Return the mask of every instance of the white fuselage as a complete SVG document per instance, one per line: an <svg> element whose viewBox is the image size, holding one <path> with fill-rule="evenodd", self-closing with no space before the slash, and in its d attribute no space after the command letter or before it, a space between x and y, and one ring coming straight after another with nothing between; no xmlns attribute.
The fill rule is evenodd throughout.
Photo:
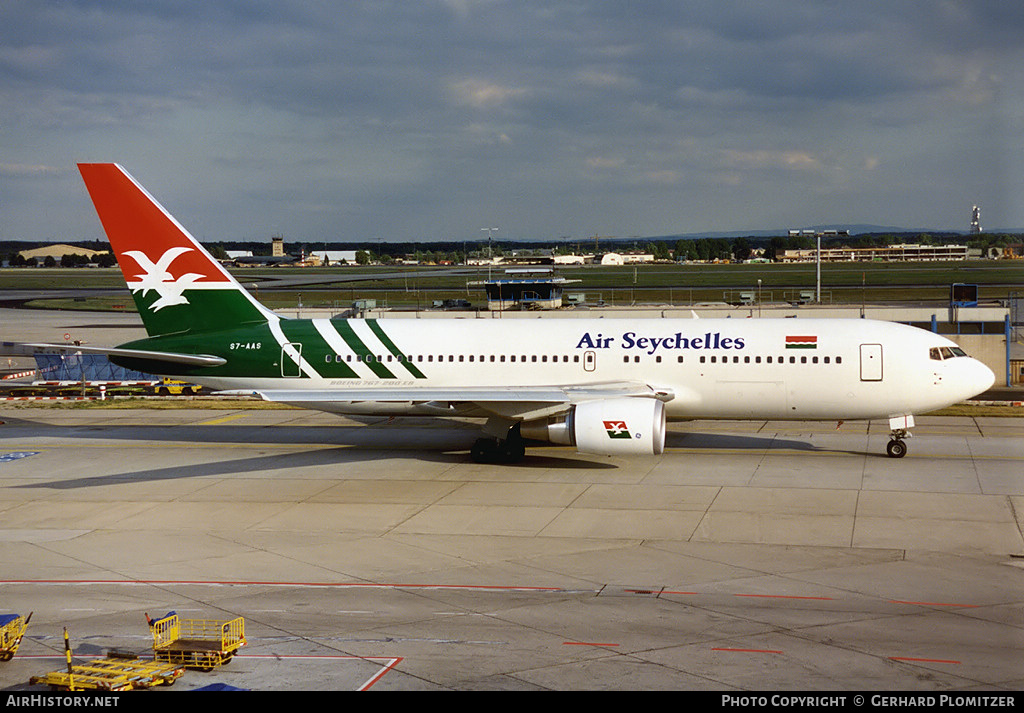
<svg viewBox="0 0 1024 713"><path fill-rule="evenodd" d="M281 346L282 377L260 380L225 378L204 381L219 389L386 389L396 387L458 388L581 385L617 381L638 381L675 395L665 406L668 419L869 419L924 413L967 399L989 388L995 380L992 371L974 359L949 352L957 345L941 336L905 325L861 319L658 319L547 318L541 319L381 319L378 324L414 369L408 368L362 320L346 320L377 364L394 374L385 379L339 336L329 320L313 320L322 343ZM418 405L364 402L332 405L328 410L343 413L422 413ZM357 377L329 377L331 361L347 363Z"/></svg>

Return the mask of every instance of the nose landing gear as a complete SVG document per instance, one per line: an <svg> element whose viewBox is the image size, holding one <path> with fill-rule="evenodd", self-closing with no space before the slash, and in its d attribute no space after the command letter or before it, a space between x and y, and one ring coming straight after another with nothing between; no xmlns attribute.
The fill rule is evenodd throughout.
<svg viewBox="0 0 1024 713"><path fill-rule="evenodd" d="M902 435L910 435L905 433L901 434L898 434L894 432L892 435L892 440L889 441L886 447L887 455L892 458L901 458L905 456L907 452L907 445L902 439Z"/></svg>
<svg viewBox="0 0 1024 713"><path fill-rule="evenodd" d="M890 440L886 447L887 455L892 458L901 458L905 456L908 449L904 439L910 437L909 429L914 426L914 419L912 415L889 418L890 432Z"/></svg>

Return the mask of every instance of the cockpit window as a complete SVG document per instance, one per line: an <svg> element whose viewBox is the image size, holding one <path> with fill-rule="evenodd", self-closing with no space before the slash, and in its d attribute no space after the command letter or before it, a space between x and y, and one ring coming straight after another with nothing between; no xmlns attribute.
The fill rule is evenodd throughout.
<svg viewBox="0 0 1024 713"><path fill-rule="evenodd" d="M941 360L959 357L968 357L967 353L962 349L958 347L933 347L929 349L929 356L931 360Z"/></svg>

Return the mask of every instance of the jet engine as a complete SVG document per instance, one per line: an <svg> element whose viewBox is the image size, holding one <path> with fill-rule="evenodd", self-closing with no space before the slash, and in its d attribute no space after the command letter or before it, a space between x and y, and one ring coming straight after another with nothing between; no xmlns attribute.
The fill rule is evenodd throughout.
<svg viewBox="0 0 1024 713"><path fill-rule="evenodd" d="M606 455L658 455L664 451L666 418L663 401L652 398L627 397L583 402L576 405L564 416L521 423L521 436L528 438L575 446L580 453Z"/></svg>

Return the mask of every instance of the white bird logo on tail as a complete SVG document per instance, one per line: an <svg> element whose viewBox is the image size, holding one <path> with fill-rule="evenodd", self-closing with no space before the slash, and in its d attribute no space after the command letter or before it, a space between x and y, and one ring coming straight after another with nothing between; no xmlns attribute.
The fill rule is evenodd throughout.
<svg viewBox="0 0 1024 713"><path fill-rule="evenodd" d="M168 270L172 262L184 253L191 252L193 248L180 246L171 248L164 252L154 264L145 253L137 250L125 251L123 254L133 258L144 272L133 276L140 280L130 285L134 293L141 290L144 297L150 290L154 290L161 296L149 307L154 313L165 307L178 304L188 304L188 300L183 295L184 290L189 288L199 279L206 276L195 273L186 273L175 279Z"/></svg>

